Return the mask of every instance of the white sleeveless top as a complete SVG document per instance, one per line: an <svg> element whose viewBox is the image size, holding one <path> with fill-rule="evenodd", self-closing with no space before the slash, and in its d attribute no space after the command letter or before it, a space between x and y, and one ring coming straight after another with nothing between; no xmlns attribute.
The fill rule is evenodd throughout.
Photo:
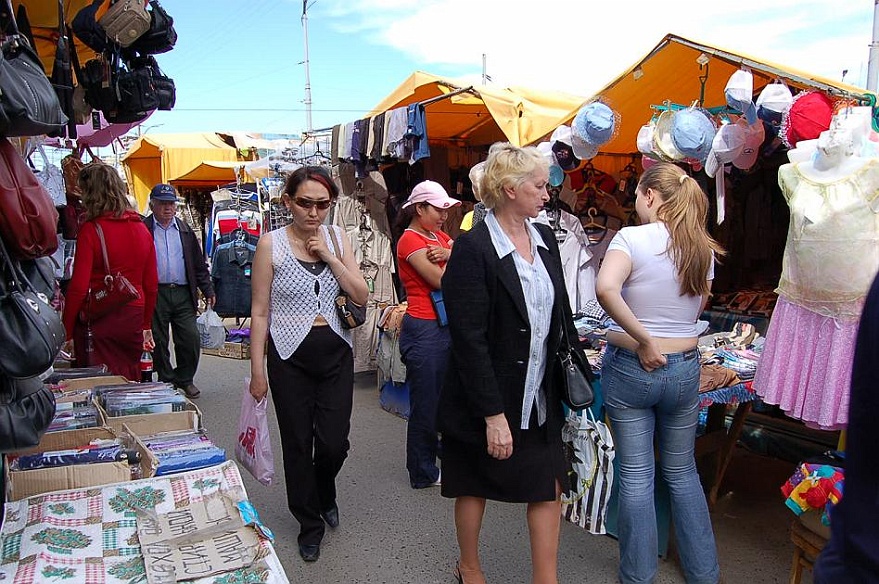
<svg viewBox="0 0 879 584"><path fill-rule="evenodd" d="M341 288L328 265L317 276L303 266L293 253L284 227L270 232L272 244L272 262L274 273L270 291L269 332L280 357L286 360L293 354L312 328L315 318L319 315L323 316L331 328L351 346L351 332L343 328L333 303ZM328 229L324 227L323 232L329 249L333 249ZM338 227L333 226L337 237L342 237Z"/></svg>

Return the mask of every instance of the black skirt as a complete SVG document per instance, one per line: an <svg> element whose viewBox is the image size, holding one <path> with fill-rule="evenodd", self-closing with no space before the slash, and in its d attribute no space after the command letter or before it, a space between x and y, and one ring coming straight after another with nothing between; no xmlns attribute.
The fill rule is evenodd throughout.
<svg viewBox="0 0 879 584"><path fill-rule="evenodd" d="M556 484L565 485L566 467L564 449L560 434L547 440L545 428L521 430L517 441L514 445L511 457L505 460L498 460L490 456L484 444L464 442L442 437L442 478L441 493L443 497L452 498L469 496L505 502L522 503L552 501L557 498Z"/></svg>

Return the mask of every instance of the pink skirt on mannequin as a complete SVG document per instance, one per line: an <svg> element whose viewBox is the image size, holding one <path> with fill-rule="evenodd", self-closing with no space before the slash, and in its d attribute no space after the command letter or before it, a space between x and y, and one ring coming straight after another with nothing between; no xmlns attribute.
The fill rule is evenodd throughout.
<svg viewBox="0 0 879 584"><path fill-rule="evenodd" d="M857 319L850 321L836 320L793 304L779 297L768 328L764 347L753 383L753 388L764 402L777 405L789 416L802 421L811 427L826 430L840 430L847 423L852 362L858 326Z"/></svg>

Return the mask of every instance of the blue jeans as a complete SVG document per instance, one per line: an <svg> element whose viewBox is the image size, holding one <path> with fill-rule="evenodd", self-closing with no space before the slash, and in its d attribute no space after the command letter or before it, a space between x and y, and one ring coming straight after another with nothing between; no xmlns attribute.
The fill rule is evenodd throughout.
<svg viewBox="0 0 879 584"><path fill-rule="evenodd" d="M407 381L410 391L410 412L407 431L407 465L411 487L416 488L428 487L439 478L439 470L436 463L438 446L436 423L438 401L444 378L450 349L450 335L447 327L440 327L435 320L415 318L407 314L403 319L399 342L401 357L407 369Z"/></svg>
<svg viewBox="0 0 879 584"><path fill-rule="evenodd" d="M620 582L627 583L653 583L657 571L658 545L653 489L655 468L654 433L658 439L660 469L670 491L672 516L683 570L688 584L715 584L719 578L719 568L713 531L704 494L695 465L694 449L699 407L698 389L700 368L697 349L666 355L669 363L649 373L642 368L636 353L609 344L602 365L602 387L616 445L616 462L619 466L619 508Z"/></svg>

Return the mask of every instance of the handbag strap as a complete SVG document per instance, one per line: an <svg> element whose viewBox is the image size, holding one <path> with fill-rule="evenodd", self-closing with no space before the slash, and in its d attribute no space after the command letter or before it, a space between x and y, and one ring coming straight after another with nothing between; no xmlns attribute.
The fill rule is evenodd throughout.
<svg viewBox="0 0 879 584"><path fill-rule="evenodd" d="M95 220L94 224L101 248L104 266L107 277L112 277L109 264L107 251L103 231L99 223Z"/></svg>
<svg viewBox="0 0 879 584"><path fill-rule="evenodd" d="M337 241L335 230L330 227L325 227L329 233L332 243L334 250L335 254L341 261L343 257L341 252L340 247Z"/></svg>

